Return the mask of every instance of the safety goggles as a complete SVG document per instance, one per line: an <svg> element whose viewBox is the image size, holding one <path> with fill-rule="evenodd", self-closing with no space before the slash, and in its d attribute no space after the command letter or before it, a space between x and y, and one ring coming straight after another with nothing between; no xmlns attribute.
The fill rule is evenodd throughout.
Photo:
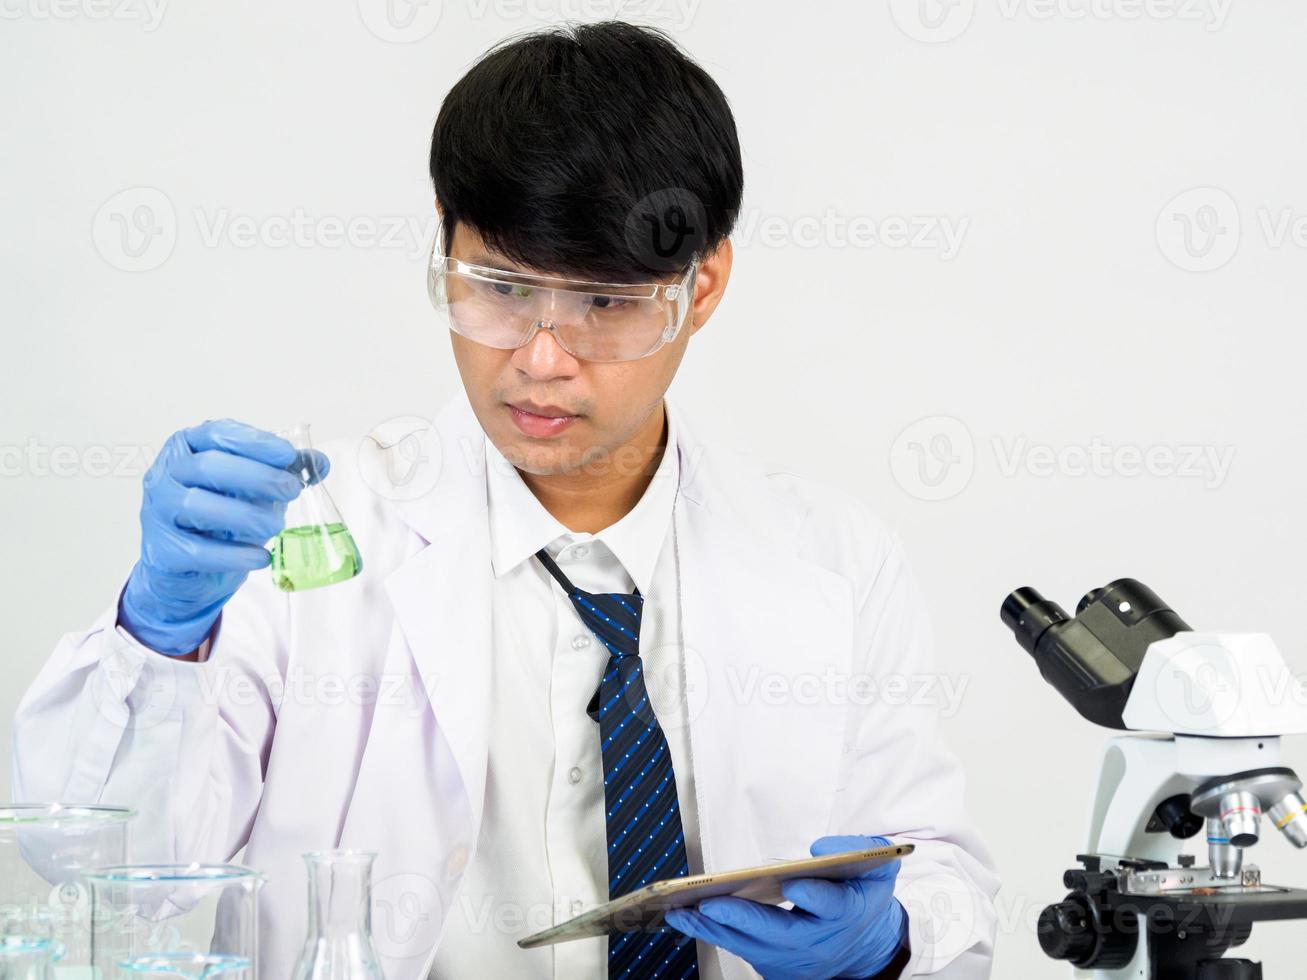
<svg viewBox="0 0 1307 980"><path fill-rule="evenodd" d="M585 361L632 361L650 355L677 336L690 311L698 260L693 260L677 283L608 284L538 276L467 263L439 253L440 235L435 236L428 273L428 293L433 307L447 318L450 330L474 342L498 349L516 349L529 343L539 329L547 329L565 351Z"/></svg>

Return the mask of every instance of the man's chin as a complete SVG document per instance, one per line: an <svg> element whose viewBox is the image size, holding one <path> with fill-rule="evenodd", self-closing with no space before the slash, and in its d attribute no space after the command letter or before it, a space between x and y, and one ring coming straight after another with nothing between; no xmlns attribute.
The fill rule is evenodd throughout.
<svg viewBox="0 0 1307 980"><path fill-rule="evenodd" d="M581 467L585 460L585 451L564 440L552 440L545 444L513 432L508 436L503 444L496 444L501 454L518 470L538 476L554 476L571 472Z"/></svg>

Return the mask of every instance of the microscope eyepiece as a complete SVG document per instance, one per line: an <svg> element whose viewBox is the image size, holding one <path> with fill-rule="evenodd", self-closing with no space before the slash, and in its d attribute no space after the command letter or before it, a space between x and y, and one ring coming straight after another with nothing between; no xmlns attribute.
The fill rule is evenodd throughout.
<svg viewBox="0 0 1307 980"><path fill-rule="evenodd" d="M1148 645L1190 628L1151 589L1127 577L1088 592L1078 605L1076 617L1071 617L1056 603L1043 597L1037 590L1026 586L1010 593L1001 606L1001 618L1037 664L1042 675L1087 719L1108 728L1125 729L1122 713Z"/></svg>
<svg viewBox="0 0 1307 980"><path fill-rule="evenodd" d="M1033 654L1042 635L1051 626L1069 619L1067 613L1055 602L1045 599L1035 588L1023 587L1015 590L1004 600L1001 610L1002 621L1012 630L1021 646L1028 652Z"/></svg>

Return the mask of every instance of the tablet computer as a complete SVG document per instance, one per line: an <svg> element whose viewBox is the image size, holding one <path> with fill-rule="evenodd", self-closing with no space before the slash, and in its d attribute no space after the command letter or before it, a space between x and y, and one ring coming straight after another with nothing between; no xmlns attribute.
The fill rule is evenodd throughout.
<svg viewBox="0 0 1307 980"><path fill-rule="evenodd" d="M887 846L775 863L727 872L715 872L657 881L518 941L520 948L532 948L619 932L656 929L662 926L665 910L693 905L706 898L727 895L772 904L784 902L780 887L783 881L798 878L820 878L842 880L858 877L879 866L913 853L914 844L896 844Z"/></svg>

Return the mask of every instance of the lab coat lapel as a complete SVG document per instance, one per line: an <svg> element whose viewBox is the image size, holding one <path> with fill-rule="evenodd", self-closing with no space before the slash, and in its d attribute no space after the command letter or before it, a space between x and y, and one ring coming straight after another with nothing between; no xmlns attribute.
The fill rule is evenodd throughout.
<svg viewBox="0 0 1307 980"><path fill-rule="evenodd" d="M455 399L431 424L409 419L397 437L380 431L360 454L359 463L374 490L399 471L405 482L390 487L391 502L413 532L410 555L384 581L395 614L384 666L383 689L399 681L404 697L379 697L341 843L379 852L374 873L374 931L389 977L423 977L445 917L475 850L485 792L490 706L491 594L489 529L485 494L483 434L465 399ZM386 457L406 440L405 460L417 459L428 469L417 471Z"/></svg>
<svg viewBox="0 0 1307 980"><path fill-rule="evenodd" d="M456 398L434 421L436 441L424 452L440 469L433 491L401 503L401 515L428 544L391 573L386 584L400 632L406 641L437 723L451 748L468 793L474 825L479 826L484 795L489 721L490 662L492 630L490 541L485 476L484 433L465 398Z"/></svg>
<svg viewBox="0 0 1307 980"><path fill-rule="evenodd" d="M810 843L827 832L844 745L848 710L838 680L850 678L854 611L852 588L848 579L798 554L805 526L802 515L785 517L790 509L769 506L773 491L763 470L745 468L734 454L723 460L696 439L683 416L677 414L683 481L677 516L681 564L686 667L686 711L689 721L696 797L705 869L722 870L775 859L807 856Z"/></svg>

